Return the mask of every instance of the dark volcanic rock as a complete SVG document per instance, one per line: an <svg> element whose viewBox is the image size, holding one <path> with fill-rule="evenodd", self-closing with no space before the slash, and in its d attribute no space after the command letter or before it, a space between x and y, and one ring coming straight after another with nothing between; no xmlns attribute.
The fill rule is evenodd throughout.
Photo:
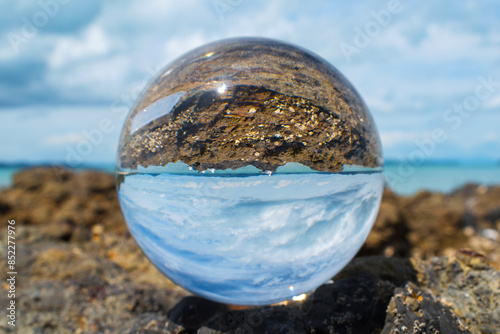
<svg viewBox="0 0 500 334"><path fill-rule="evenodd" d="M295 309L281 306L275 307L267 307L234 311L223 313L216 316L199 329L196 333L200 334L239 333L259 333L268 334L281 333L285 334L292 333L309 333L310 330L304 321L303 315Z"/></svg>
<svg viewBox="0 0 500 334"><path fill-rule="evenodd" d="M404 259L395 257L390 259L390 261L382 257L375 257L371 256L369 257L359 257L354 259L338 274L333 278L336 280L340 280L346 278L369 274L376 277L379 280L384 281L388 281L398 286L404 285L405 282L410 281L416 281L417 273L412 262L408 259Z"/></svg>
<svg viewBox="0 0 500 334"><path fill-rule="evenodd" d="M386 323L381 333L384 334L409 333L455 334L462 333L470 333L461 322L459 318L453 314L449 308L438 301L431 295L413 284L409 283L403 288L398 288L387 309L387 314Z"/></svg>
<svg viewBox="0 0 500 334"><path fill-rule="evenodd" d="M364 273L353 277L345 278L330 284L325 284L320 287L308 298L304 304L305 316L310 327L314 329L317 333L372 333L381 330L383 326L386 313L387 305L392 295L395 285L389 281L383 281L370 274Z"/></svg>
<svg viewBox="0 0 500 334"><path fill-rule="evenodd" d="M374 123L364 103L356 91L338 71L319 57L304 50L281 42L266 39L244 38L217 42L197 49L167 66L145 90L128 117L122 134L119 152L120 166L125 169L135 169L139 166L164 166L168 163L180 161L188 164L198 170L235 168L252 165L263 170L275 171L278 167L290 162L300 163L318 171L340 172L346 163L371 167L381 166L381 146Z"/></svg>
<svg viewBox="0 0 500 334"><path fill-rule="evenodd" d="M228 310L228 306L201 298L194 296L189 296L180 301L175 307L168 312L168 319L167 330L178 333L185 332L187 333L198 330L202 325L215 316Z"/></svg>
<svg viewBox="0 0 500 334"><path fill-rule="evenodd" d="M444 304L450 307L474 333L496 333L500 325L500 272L491 267L484 255L468 250L459 250L456 257L446 258L435 258L430 262L414 260L414 266L418 273L418 280L421 286L425 288L434 295Z"/></svg>

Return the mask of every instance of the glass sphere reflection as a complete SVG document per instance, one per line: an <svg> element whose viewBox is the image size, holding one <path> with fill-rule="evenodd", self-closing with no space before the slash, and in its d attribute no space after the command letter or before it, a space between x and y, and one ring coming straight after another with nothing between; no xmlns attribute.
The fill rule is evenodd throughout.
<svg viewBox="0 0 500 334"><path fill-rule="evenodd" d="M164 68L142 93L126 120L121 136L117 159L118 191L122 211L133 236L148 258L170 279L198 295L221 302L245 305L262 305L285 300L314 289L337 273L354 257L369 233L380 205L383 183L380 141L373 120L361 98L349 82L334 68L316 55L295 46L269 39L241 38L220 41L195 49Z"/></svg>

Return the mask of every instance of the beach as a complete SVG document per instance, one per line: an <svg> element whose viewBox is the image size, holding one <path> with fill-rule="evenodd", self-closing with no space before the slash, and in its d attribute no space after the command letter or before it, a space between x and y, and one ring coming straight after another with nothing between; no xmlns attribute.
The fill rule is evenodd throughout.
<svg viewBox="0 0 500 334"><path fill-rule="evenodd" d="M14 175L11 185L0 190L0 214L2 221L15 221L17 278L16 285L17 327L20 332L97 333L113 332L134 333L232 333L250 329L256 332L273 332L323 333L336 332L390 333L417 325L422 331L434 329L444 333L494 333L500 324L500 186L470 184L446 193L422 191L409 196L400 196L386 187L377 220L367 240L353 261L330 281L298 300L267 306L251 308L216 303L192 295L167 279L143 255L132 238L122 217L117 199L115 178L112 174L88 170L77 172L65 169L46 167L27 169ZM0 266L6 267L6 245L2 239ZM2 233L7 234L7 224L2 224ZM2 305L6 305L6 294L2 294Z"/></svg>

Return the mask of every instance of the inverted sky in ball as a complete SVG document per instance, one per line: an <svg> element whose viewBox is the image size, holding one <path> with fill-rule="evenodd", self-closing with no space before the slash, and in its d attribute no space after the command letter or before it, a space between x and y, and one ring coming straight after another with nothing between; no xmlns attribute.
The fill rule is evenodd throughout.
<svg viewBox="0 0 500 334"><path fill-rule="evenodd" d="M358 93L338 71L319 57L303 49L273 40L245 38L220 41L195 49L164 68L144 91L128 116L122 132L117 159L120 204L131 233L150 260L169 278L191 291L210 299L233 304L257 305L281 301L312 290L335 274L353 257L368 235L379 207L383 183L380 141L373 120Z"/></svg>

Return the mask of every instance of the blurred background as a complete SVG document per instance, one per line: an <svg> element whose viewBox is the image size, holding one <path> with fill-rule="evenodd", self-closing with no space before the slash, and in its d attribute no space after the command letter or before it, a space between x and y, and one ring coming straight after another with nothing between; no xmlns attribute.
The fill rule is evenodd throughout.
<svg viewBox="0 0 500 334"><path fill-rule="evenodd" d="M386 181L392 191L386 188L376 223L354 261L336 279L336 284L326 284L304 303L303 314L297 306L272 308L264 324L278 324L281 331L301 333L296 324L322 332L350 332L382 332L405 332L409 328L420 330L459 333L463 323L474 333L497 333L500 322L499 285L500 241L500 3L496 0L431 1L389 0L356 1L334 0L182 0L104 1L96 0L0 0L0 222L0 234L0 268L7 268L7 242L15 231L16 260L9 260L10 271L16 270L15 297L8 297L14 283L3 282L0 305L15 301L18 333L193 332L206 321L216 330L239 319L250 319L251 313L225 313L229 308L193 297L165 277L141 253L128 230L120 210L113 173L119 135L126 116L143 88L162 67L197 46L235 36L259 36L277 39L306 48L327 60L348 78L366 102L377 124L383 145ZM0 333L8 332L6 320L0 322ZM110 173L91 171L74 173L66 168L79 171L89 168ZM251 332L250 321L238 330ZM19 171L34 164L47 167ZM13 311L1 307L0 318Z"/></svg>
<svg viewBox="0 0 500 334"><path fill-rule="evenodd" d="M80 1L58 0L24 1L5 0L0 3L0 159L0 187L9 185L13 173L21 167L36 164L81 168L90 167L109 171L113 169L119 134L125 117L141 90L159 69L191 49L216 40L238 36L260 36L278 39L304 47L324 58L342 72L353 84L369 106L380 132L384 150L387 183L399 194L408 195L422 189L448 192L468 182L483 184L500 184L500 4L495 1L462 1L452 5L444 0L423 6L415 1L400 0L360 2L334 1L260 1L238 0L142 1Z"/></svg>

